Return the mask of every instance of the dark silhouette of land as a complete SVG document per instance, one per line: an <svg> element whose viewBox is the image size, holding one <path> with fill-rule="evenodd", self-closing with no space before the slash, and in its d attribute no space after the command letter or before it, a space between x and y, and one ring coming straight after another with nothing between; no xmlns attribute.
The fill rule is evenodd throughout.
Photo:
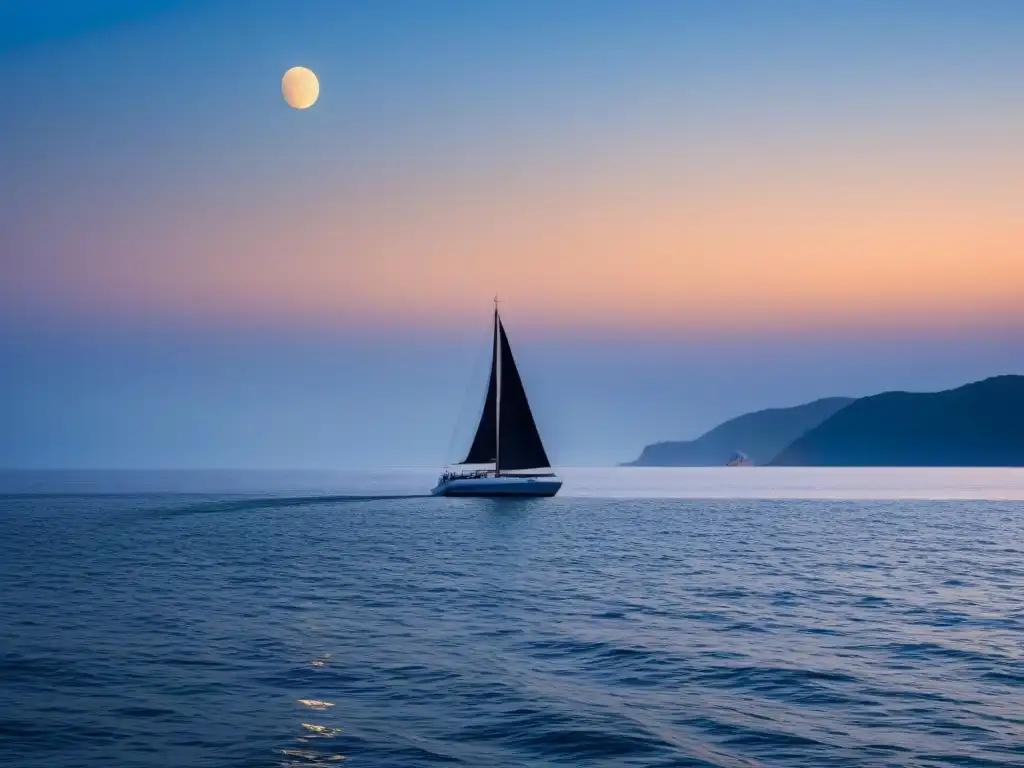
<svg viewBox="0 0 1024 768"><path fill-rule="evenodd" d="M781 466L1024 466L1024 376L1003 375L938 393L888 392L859 399L811 428L782 451L769 463Z"/></svg>
<svg viewBox="0 0 1024 768"><path fill-rule="evenodd" d="M739 452L746 454L753 464L767 464L790 444L810 429L817 426L840 410L854 402L853 398L833 397L818 400L796 407L768 409L746 414L730 419L694 440L661 442L646 446L638 459L625 465L630 466L724 466Z"/></svg>

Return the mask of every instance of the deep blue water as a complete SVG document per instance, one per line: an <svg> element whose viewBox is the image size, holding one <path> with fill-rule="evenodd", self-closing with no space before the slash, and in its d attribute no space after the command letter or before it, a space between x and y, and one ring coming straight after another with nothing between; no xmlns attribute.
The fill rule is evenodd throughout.
<svg viewBox="0 0 1024 768"><path fill-rule="evenodd" d="M254 766L342 764L369 766L1024 766L1024 501L668 499L572 497L528 501L366 497L404 495L421 487L419 478L288 482L281 475L227 482L167 475L134 483L128 475L82 484L9 476L0 504L0 766Z"/></svg>

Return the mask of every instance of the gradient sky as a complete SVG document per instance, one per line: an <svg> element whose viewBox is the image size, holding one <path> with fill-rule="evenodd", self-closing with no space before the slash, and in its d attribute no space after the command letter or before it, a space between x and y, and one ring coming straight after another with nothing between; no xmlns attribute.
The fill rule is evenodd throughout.
<svg viewBox="0 0 1024 768"><path fill-rule="evenodd" d="M498 291L552 457L563 464L625 460L651 440L692 436L739 412L827 395L944 387L1024 368L1024 2L700 1L339 2L310 0L225 2L0 1L0 336L0 466L331 466L442 462L458 416L476 406L473 367L486 343L489 300ZM293 65L309 66L321 77L321 99L310 111L289 110L280 99L280 75Z"/></svg>

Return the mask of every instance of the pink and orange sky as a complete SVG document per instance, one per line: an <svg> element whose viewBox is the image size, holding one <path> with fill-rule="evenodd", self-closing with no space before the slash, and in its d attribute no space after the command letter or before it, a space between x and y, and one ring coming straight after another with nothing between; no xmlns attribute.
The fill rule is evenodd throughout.
<svg viewBox="0 0 1024 768"><path fill-rule="evenodd" d="M293 15L283 3L187 3L150 16L14 45L4 50L8 186L3 298L27 312L138 313L321 325L360 322L450 324L476 317L496 291L529 323L598 329L887 328L1019 323L1024 315L1024 113L1019 86L1024 56L1018 5L837 3L827 11L811 3L749 4L544 4L347 7L309 2ZM293 62L311 65L322 77L322 101L306 113L287 110L278 95L278 76Z"/></svg>

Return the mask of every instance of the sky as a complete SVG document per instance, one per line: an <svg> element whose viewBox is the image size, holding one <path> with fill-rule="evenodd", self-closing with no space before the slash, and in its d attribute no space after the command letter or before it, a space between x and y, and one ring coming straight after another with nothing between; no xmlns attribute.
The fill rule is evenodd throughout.
<svg viewBox="0 0 1024 768"><path fill-rule="evenodd" d="M399 1L3 0L0 4L0 436L0 466L314 467L437 464L456 457L460 425L471 424L482 393L491 299L497 292L550 455L560 464L611 463L631 459L647 441L693 437L733 414L833 395L859 396L890 389L933 390L1024 368L1024 5L1018 2L738 0ZM320 76L320 100L309 110L290 110L281 99L280 77L294 65L308 66Z"/></svg>

